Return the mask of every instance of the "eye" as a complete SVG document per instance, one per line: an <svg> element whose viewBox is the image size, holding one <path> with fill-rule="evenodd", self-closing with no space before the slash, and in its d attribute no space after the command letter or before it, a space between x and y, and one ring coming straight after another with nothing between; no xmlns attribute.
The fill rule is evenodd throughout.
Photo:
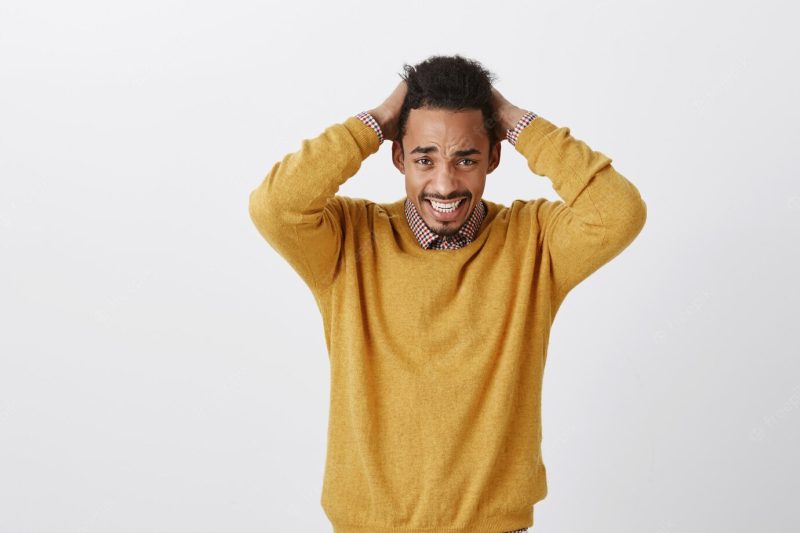
<svg viewBox="0 0 800 533"><path fill-rule="evenodd" d="M473 166L479 163L475 160L471 159L463 159L459 162L469 162L469 164L463 166ZM430 162L430 158L421 158L414 161L421 164L424 166L431 166L427 163L421 163L424 161Z"/></svg>

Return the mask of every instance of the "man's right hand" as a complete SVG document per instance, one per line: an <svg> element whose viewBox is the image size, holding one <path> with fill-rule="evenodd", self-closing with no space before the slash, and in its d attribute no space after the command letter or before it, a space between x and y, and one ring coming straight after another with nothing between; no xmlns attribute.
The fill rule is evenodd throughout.
<svg viewBox="0 0 800 533"><path fill-rule="evenodd" d="M399 134L398 127L398 123L400 111L407 92L407 84L404 79L397 86L387 99L380 105L369 112L379 124L385 140L397 140Z"/></svg>

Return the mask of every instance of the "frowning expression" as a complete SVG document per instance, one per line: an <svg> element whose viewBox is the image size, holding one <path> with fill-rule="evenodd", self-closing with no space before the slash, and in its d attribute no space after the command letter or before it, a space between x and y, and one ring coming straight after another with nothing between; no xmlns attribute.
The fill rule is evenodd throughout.
<svg viewBox="0 0 800 533"><path fill-rule="evenodd" d="M480 201L484 190L486 176L498 166L500 157L500 142L490 147L489 138L483 124L483 115L480 109L471 109L456 111L441 109L420 108L409 111L403 142L393 141L393 163L405 176L406 193L430 230L439 235L452 235L458 232Z"/></svg>

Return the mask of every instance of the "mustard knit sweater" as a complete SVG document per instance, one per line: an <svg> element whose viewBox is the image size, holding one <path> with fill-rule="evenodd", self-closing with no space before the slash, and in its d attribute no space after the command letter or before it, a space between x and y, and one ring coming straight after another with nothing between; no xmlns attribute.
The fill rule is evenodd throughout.
<svg viewBox="0 0 800 533"><path fill-rule="evenodd" d="M321 313L331 372L328 441L321 504L336 533L498 533L533 525L533 505L547 495L546 471L541 452L541 389L550 329L560 304L571 289L626 248L643 229L647 208L636 187L612 167L610 158L540 116L522 130L515 146L534 174L549 177L561 200L517 199L508 206L485 200L489 209L475 240L456 250L423 250L409 226L403 210L405 198L385 204L335 194L343 183L357 173L363 160L379 150L377 133L354 116L325 129L317 138L303 140L300 149L278 160L249 198L249 213L260 234L309 286Z"/></svg>

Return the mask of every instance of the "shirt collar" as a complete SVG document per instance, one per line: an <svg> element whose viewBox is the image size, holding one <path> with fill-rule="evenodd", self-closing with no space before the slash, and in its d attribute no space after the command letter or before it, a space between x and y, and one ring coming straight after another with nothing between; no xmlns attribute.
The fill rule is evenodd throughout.
<svg viewBox="0 0 800 533"><path fill-rule="evenodd" d="M426 249L455 249L463 247L473 241L476 236L487 211L487 208L483 200L478 203L466 221L456 234L451 236L441 236L431 231L427 226L412 201L406 197L405 202L405 212L407 221L421 246Z"/></svg>

